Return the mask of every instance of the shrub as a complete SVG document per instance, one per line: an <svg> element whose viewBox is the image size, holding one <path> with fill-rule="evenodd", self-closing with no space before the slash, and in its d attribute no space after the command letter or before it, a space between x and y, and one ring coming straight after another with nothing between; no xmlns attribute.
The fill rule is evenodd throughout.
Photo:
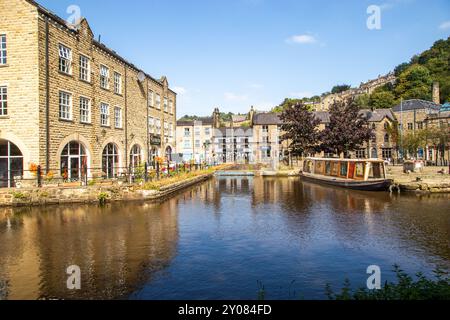
<svg viewBox="0 0 450 320"><path fill-rule="evenodd" d="M418 273L415 279L407 274L396 265L394 271L396 273L397 283L385 283L381 290L370 290L363 288L352 292L350 281L346 280L340 293L334 293L329 285L327 285L326 293L330 300L450 300L450 278L447 272L440 270L436 270L434 279L427 279L422 273Z"/></svg>

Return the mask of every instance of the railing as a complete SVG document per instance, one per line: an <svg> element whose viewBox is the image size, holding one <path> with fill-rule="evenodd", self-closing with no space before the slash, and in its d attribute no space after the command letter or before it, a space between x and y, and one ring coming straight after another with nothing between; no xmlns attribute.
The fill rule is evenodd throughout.
<svg viewBox="0 0 450 320"><path fill-rule="evenodd" d="M71 185L88 186L96 183L115 182L121 182L126 184L145 183L153 181L157 181L183 173L193 172L202 170L212 167L207 164L193 164L189 163L181 164L166 164L162 165L158 163L153 167L145 163L140 166L134 167L113 167L113 174L104 172L105 168L91 167L73 168L72 170L64 169L49 169L46 173L42 166L38 165L36 169L28 170L5 170L1 172L0 181L0 188L35 187L39 187L59 185Z"/></svg>

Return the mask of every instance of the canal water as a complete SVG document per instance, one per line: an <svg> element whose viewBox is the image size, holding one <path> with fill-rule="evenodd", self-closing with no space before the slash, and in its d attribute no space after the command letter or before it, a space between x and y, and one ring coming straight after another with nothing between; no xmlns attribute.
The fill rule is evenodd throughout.
<svg viewBox="0 0 450 320"><path fill-rule="evenodd" d="M368 276L365 271L369 265L379 265L382 271L382 281L393 280L392 265L397 264L412 275L420 271L430 276L435 268L450 270L450 195L390 195L386 193L365 193L321 186L301 181L297 178L274 178L229 177L214 179L190 189L160 204L134 203L109 204L104 207L93 205L36 208L0 209L0 299L35 299L39 298L86 299L257 299L260 288L264 286L267 299L325 299L325 288L328 283L337 290L348 277L354 288L365 287ZM81 273L81 290L67 290L67 268L74 265L79 266Z"/></svg>

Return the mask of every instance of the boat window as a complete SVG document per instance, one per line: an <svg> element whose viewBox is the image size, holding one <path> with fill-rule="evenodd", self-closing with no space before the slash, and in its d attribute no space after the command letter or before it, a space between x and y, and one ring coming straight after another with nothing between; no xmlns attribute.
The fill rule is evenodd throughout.
<svg viewBox="0 0 450 320"><path fill-rule="evenodd" d="M341 163L340 168L340 176L343 177L347 177L348 171L348 167L346 162L342 162L344 163Z"/></svg>
<svg viewBox="0 0 450 320"><path fill-rule="evenodd" d="M326 161L325 164L325 174L328 176L332 175L331 174L331 163L330 161Z"/></svg>
<svg viewBox="0 0 450 320"><path fill-rule="evenodd" d="M315 166L315 173L318 174L324 174L324 162L322 161L316 161Z"/></svg>
<svg viewBox="0 0 450 320"><path fill-rule="evenodd" d="M313 166L313 162L311 161L306 161L304 167L304 171L307 173L311 173L312 171Z"/></svg>
<svg viewBox="0 0 450 320"><path fill-rule="evenodd" d="M370 167L369 178L370 179L378 179L382 178L381 171L381 164L379 163L372 163Z"/></svg>
<svg viewBox="0 0 450 320"><path fill-rule="evenodd" d="M332 162L331 165L331 175L334 176L338 176L339 174L339 164L336 162Z"/></svg>
<svg viewBox="0 0 450 320"><path fill-rule="evenodd" d="M364 172L365 164L363 163L356 163L356 168L355 173L356 177L360 178L364 178Z"/></svg>

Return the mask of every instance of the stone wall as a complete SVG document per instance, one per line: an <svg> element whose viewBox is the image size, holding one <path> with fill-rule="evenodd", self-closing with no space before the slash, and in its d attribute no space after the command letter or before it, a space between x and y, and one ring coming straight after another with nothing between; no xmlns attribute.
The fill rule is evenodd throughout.
<svg viewBox="0 0 450 320"><path fill-rule="evenodd" d="M18 189L0 189L0 207L24 206L55 205L73 203L99 203L102 196L109 201L154 201L163 199L175 193L191 186L205 181L211 178L214 174L206 174L177 183L165 186L158 190L144 190L138 186L118 185L82 187L58 187L40 188Z"/></svg>

